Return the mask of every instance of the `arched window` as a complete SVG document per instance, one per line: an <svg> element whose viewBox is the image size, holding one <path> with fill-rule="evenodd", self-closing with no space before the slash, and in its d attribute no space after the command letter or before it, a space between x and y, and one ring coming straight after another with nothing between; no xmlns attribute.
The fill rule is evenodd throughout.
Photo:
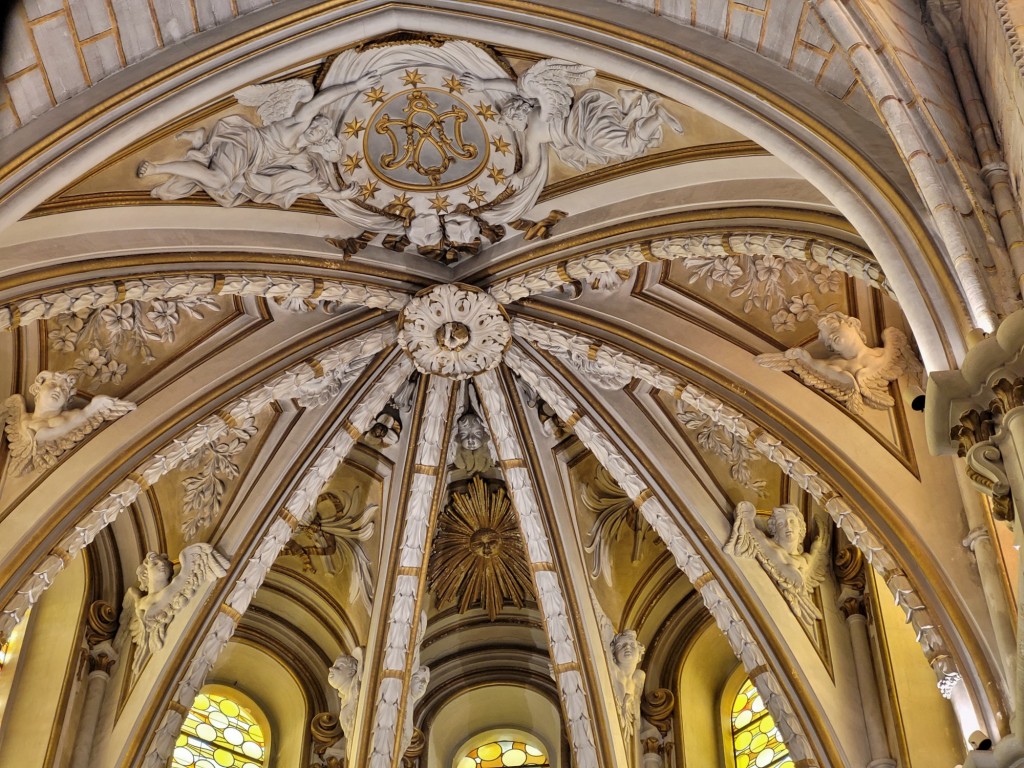
<svg viewBox="0 0 1024 768"><path fill-rule="evenodd" d="M726 752L732 759L730 765L736 768L796 768L785 744L781 740L778 729L767 709L761 696L750 679L745 678L732 700L729 715L729 735Z"/></svg>
<svg viewBox="0 0 1024 768"><path fill-rule="evenodd" d="M177 740L170 768L265 768L266 764L267 742L263 730L251 712L230 697L207 692L199 694L183 724L181 732Z"/></svg>
<svg viewBox="0 0 1024 768"><path fill-rule="evenodd" d="M503 768L515 766L533 766L537 767L550 765L547 757L542 750L527 742L507 740L489 741L478 745L472 749L457 763L456 768Z"/></svg>

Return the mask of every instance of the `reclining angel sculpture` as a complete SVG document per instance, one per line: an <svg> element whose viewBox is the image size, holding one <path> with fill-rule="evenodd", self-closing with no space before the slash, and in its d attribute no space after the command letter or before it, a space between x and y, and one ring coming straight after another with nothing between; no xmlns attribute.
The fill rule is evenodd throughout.
<svg viewBox="0 0 1024 768"><path fill-rule="evenodd" d="M341 160L339 140L332 120L321 113L329 106L378 84L380 76L370 71L352 82L324 88L316 94L312 84L303 80L289 80L272 84L247 86L233 94L240 104L255 107L263 126L257 126L244 117L233 115L219 119L209 133L202 129L182 132L175 137L191 142L191 147L183 160L164 162L142 161L136 173L140 177L163 173L172 177L150 191L153 196L166 200L183 198L202 188L221 206L232 207L250 200L289 208L299 196L310 194L326 199L341 200L351 198L356 192L354 185L342 185L331 165Z"/></svg>
<svg viewBox="0 0 1024 768"><path fill-rule="evenodd" d="M16 393L6 399L0 408L6 419L6 431L11 451L11 470L14 475L22 475L37 469L53 467L63 454L106 420L113 420L135 409L134 403L103 395L97 395L81 409L65 410L70 398L75 395L78 373L74 371L58 372L44 370L37 375L29 390L35 401L33 411L27 411L24 398Z"/></svg>
<svg viewBox="0 0 1024 768"><path fill-rule="evenodd" d="M888 383L908 373L912 378L921 376L921 366L911 350L906 336L896 328L886 328L882 333L884 346L880 348L868 347L859 319L836 312L822 314L818 321L819 335L817 341L805 347L792 348L784 352L758 355L755 360L759 365L780 371L793 371L809 386L823 391L845 405L854 414L862 413L865 404L876 409L891 408L895 403L888 391Z"/></svg>
<svg viewBox="0 0 1024 768"><path fill-rule="evenodd" d="M482 78L470 71L459 74L459 81L470 90L487 92L498 107L501 118L519 137L523 160L521 169L509 179L517 194L505 204L523 208L515 213L504 212L502 218L520 216L534 204L548 178L548 146L556 151L559 158L580 171L592 164L632 159L661 144L663 139L662 123L666 123L677 132L683 132L680 123L659 104L660 97L652 92L620 88L617 98L600 90L588 89L575 99L574 87L589 83L595 75L593 68L559 59L545 59L536 63L516 80L505 78Z"/></svg>
<svg viewBox="0 0 1024 768"><path fill-rule="evenodd" d="M126 626L132 642L136 647L132 667L133 676L137 676L153 652L160 650L164 645L168 627L175 616L183 610L204 584L225 575L228 561L208 543L196 543L183 548L180 553L181 566L176 576L172 564L166 554L149 552L137 570L138 586L129 588L124 597L121 618L121 636ZM118 642L124 642L120 636Z"/></svg>
<svg viewBox="0 0 1024 768"><path fill-rule="evenodd" d="M757 519L755 506L751 502L743 501L737 504L732 532L723 549L733 556L756 559L780 590L796 616L805 626L810 627L823 616L813 600L813 592L825 578L832 531L828 525L822 527L809 552L805 552L803 544L807 529L803 516L795 505L785 504L776 507L767 521L763 523Z"/></svg>

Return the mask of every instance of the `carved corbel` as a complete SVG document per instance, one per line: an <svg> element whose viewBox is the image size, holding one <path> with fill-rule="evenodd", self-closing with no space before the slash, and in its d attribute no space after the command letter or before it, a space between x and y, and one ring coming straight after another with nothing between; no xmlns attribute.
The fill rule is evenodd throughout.
<svg viewBox="0 0 1024 768"><path fill-rule="evenodd" d="M866 573L864 569L864 557L862 552L854 546L847 546L839 550L834 559L834 572L840 587L840 593L837 601L839 609L847 619L855 615L866 615L864 600L866 585Z"/></svg>
<svg viewBox="0 0 1024 768"><path fill-rule="evenodd" d="M675 707L675 698L669 689L659 688L645 695L641 701L641 712L643 719L640 736L642 763L642 768L658 768L673 764L672 756L674 747L672 735L672 720Z"/></svg>
<svg viewBox="0 0 1024 768"><path fill-rule="evenodd" d="M421 757L426 747L426 739L424 733L418 728L414 728L412 740L405 752L402 759L402 768L419 768Z"/></svg>
<svg viewBox="0 0 1024 768"><path fill-rule="evenodd" d="M312 750L314 758L311 768L345 768L347 762L343 749L337 748L343 737L343 731L338 717L328 712L321 712L314 716L310 724L310 731L312 738Z"/></svg>
<svg viewBox="0 0 1024 768"><path fill-rule="evenodd" d="M1006 474L1001 451L994 439L998 428L994 419L995 414L1004 414L1021 403L1021 398L1024 394L1024 384L1013 385L1005 378L992 387L997 396L992 402L991 410L981 411L971 409L962 414L958 424L951 429L949 437L957 443L957 454L967 460L967 476L978 490L992 499L993 516L1000 520L1012 522L1013 514L1010 484Z"/></svg>

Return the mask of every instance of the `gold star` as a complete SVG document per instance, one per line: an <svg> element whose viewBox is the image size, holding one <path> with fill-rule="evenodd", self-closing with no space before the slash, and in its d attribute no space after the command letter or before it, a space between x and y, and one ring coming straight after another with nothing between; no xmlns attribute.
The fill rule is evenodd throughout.
<svg viewBox="0 0 1024 768"><path fill-rule="evenodd" d="M511 144L499 136L493 139L491 143L497 153L498 152L503 155L508 154L511 150Z"/></svg>
<svg viewBox="0 0 1024 768"><path fill-rule="evenodd" d="M400 79L407 85L414 87L425 82L425 80L418 71L418 69L407 70L407 69L404 76Z"/></svg>
<svg viewBox="0 0 1024 768"><path fill-rule="evenodd" d="M506 179L505 172L494 164L492 164L488 169L488 177L489 175L497 186L504 183Z"/></svg>
<svg viewBox="0 0 1024 768"><path fill-rule="evenodd" d="M358 194L365 201L373 198L378 190L378 186L375 180L368 180L361 185L360 185Z"/></svg>
<svg viewBox="0 0 1024 768"><path fill-rule="evenodd" d="M384 90L382 86L378 86L378 87L371 89L364 95L364 99L367 103L372 105L378 103L383 102L388 95Z"/></svg>
<svg viewBox="0 0 1024 768"><path fill-rule="evenodd" d="M344 124L343 132L348 136L358 138L359 134L365 129L365 124L361 122L358 118L355 118L351 121Z"/></svg>
<svg viewBox="0 0 1024 768"><path fill-rule="evenodd" d="M479 185L472 185L467 188L465 192L466 196L475 204L479 205L484 203L486 199L486 195L479 187Z"/></svg>
<svg viewBox="0 0 1024 768"><path fill-rule="evenodd" d="M491 120L499 114L493 109L491 105L487 104L481 102L476 105L476 111L478 115L486 120Z"/></svg>
<svg viewBox="0 0 1024 768"><path fill-rule="evenodd" d="M448 196L443 196L438 193L436 193L434 198L429 200L431 208L439 212L446 212L450 207L449 199Z"/></svg>
<svg viewBox="0 0 1024 768"><path fill-rule="evenodd" d="M410 203L410 198L403 191L403 193L394 197L389 205L403 207L401 206L406 206Z"/></svg>
<svg viewBox="0 0 1024 768"><path fill-rule="evenodd" d="M452 74L449 78L442 80L450 93L457 93L461 94L463 91L463 86L456 75Z"/></svg>
<svg viewBox="0 0 1024 768"><path fill-rule="evenodd" d="M343 163L343 166L347 173L352 174L356 169L360 168L363 160L363 158L358 152L347 156Z"/></svg>

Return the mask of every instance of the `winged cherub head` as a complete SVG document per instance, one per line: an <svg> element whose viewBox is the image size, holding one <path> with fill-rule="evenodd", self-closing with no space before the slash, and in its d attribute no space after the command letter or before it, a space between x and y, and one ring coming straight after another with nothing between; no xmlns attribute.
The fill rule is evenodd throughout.
<svg viewBox="0 0 1024 768"><path fill-rule="evenodd" d="M328 675L328 681L330 685L336 689L342 689L355 679L358 674L358 661L355 657L343 654L338 658L330 669Z"/></svg>
<svg viewBox="0 0 1024 768"><path fill-rule="evenodd" d="M530 115L535 106L532 102L518 95L514 95L503 104L499 109L500 120L515 132L521 132L526 130Z"/></svg>
<svg viewBox="0 0 1024 768"><path fill-rule="evenodd" d="M35 397L35 408L34 415L38 416L43 415L60 413L75 393L78 376L77 372L56 372L43 370L38 374L29 389L30 394Z"/></svg>
<svg viewBox="0 0 1024 768"><path fill-rule="evenodd" d="M616 665L622 670L631 673L639 665L646 648L638 642L636 632L632 630L626 630L614 636L611 642L612 655Z"/></svg>
<svg viewBox="0 0 1024 768"><path fill-rule="evenodd" d="M468 451L476 451L482 448L487 438L487 430L481 418L471 409L467 409L457 421L456 430L456 437L462 448Z"/></svg>
<svg viewBox="0 0 1024 768"><path fill-rule="evenodd" d="M866 336L862 329L859 319L834 312L830 312L821 316L818 321L819 339L829 350L848 360L855 358L866 348Z"/></svg>
<svg viewBox="0 0 1024 768"><path fill-rule="evenodd" d="M767 525L767 532L774 542L789 554L796 554L802 551L807 528L806 523L798 508L790 503L774 508Z"/></svg>
<svg viewBox="0 0 1024 768"><path fill-rule="evenodd" d="M170 582L173 576L173 565L165 553L149 552L138 568L136 573L139 584L145 593L152 595L164 589Z"/></svg>

